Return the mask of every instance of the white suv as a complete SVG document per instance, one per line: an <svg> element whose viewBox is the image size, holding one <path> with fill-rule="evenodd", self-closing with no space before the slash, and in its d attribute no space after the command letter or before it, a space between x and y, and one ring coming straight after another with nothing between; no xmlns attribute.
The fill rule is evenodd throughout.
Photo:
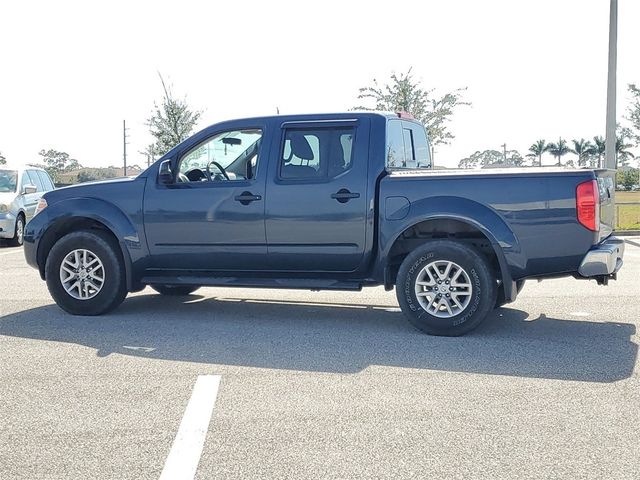
<svg viewBox="0 0 640 480"><path fill-rule="evenodd" d="M25 225L33 217L37 204L43 194L54 189L54 184L46 171L38 167L28 166L14 168L6 165L0 165L0 239L10 239L11 243L16 246L22 245Z"/></svg>

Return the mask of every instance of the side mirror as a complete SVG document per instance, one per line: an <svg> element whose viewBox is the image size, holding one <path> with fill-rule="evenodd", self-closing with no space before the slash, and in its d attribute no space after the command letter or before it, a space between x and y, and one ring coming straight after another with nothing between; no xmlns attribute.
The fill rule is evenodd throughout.
<svg viewBox="0 0 640 480"><path fill-rule="evenodd" d="M171 167L171 160L167 159L160 163L159 170L158 179L159 183L164 184L169 184L173 183L174 179L173 174Z"/></svg>
<svg viewBox="0 0 640 480"><path fill-rule="evenodd" d="M37 192L37 188L36 186L31 184L28 184L23 186L23 194L32 194Z"/></svg>

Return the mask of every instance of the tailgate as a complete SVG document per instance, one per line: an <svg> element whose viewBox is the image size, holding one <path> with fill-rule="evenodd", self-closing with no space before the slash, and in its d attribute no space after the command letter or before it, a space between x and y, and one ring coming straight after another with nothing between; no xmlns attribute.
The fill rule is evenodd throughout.
<svg viewBox="0 0 640 480"><path fill-rule="evenodd" d="M615 170L605 170L595 170L599 190L600 228L599 241L609 236L613 231L615 224Z"/></svg>

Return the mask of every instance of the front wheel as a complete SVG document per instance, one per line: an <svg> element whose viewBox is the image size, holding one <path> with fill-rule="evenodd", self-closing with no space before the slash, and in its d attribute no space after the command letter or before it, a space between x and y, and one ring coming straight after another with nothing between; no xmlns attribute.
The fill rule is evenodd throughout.
<svg viewBox="0 0 640 480"><path fill-rule="evenodd" d="M16 220L14 235L13 239L9 242L13 246L22 246L24 241L25 218L21 215L23 214L19 214Z"/></svg>
<svg viewBox="0 0 640 480"><path fill-rule="evenodd" d="M485 258L473 248L462 243L448 240L435 240L423 244L405 258L399 270L396 285L396 293L401 309L411 323L420 330L430 335L457 336L465 334L478 326L494 307L496 299L496 281Z"/></svg>
<svg viewBox="0 0 640 480"><path fill-rule="evenodd" d="M56 242L49 253L45 267L45 275L48 288L54 300L63 310L74 315L100 315L117 307L127 295L125 271L121 253L117 241L106 232L92 230L69 233Z"/></svg>
<svg viewBox="0 0 640 480"><path fill-rule="evenodd" d="M159 285L151 285L151 288L157 292L163 295L174 296L185 296L190 294L196 291L200 286L187 286Z"/></svg>

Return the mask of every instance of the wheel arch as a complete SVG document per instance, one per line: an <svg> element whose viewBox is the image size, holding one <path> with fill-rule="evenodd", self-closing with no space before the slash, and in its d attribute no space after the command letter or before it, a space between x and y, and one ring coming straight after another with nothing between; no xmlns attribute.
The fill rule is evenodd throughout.
<svg viewBox="0 0 640 480"><path fill-rule="evenodd" d="M78 208L80 202L74 201L63 201L47 208L46 212L49 217L48 226L38 241L37 254L37 262L41 277L45 280L45 265L48 254L52 246L65 235L74 231L95 229L108 233L116 242L119 246L119 252L123 261L126 275L127 288L130 292L134 287L136 282L133 274L131 249L138 252L141 248L141 243L135 228L123 212L113 205L101 200L93 199L81 199L81 208Z"/></svg>
<svg viewBox="0 0 640 480"><path fill-rule="evenodd" d="M386 222L386 224L396 224L393 232L383 232L382 238L389 239L381 247L380 258L384 258L384 283L386 288L392 288L400 264L409 252L418 245L432 239L450 239L470 243L487 255L499 279L506 298L514 301L517 294L512 269L525 266L519 243L514 233L498 213L479 203L456 197L433 197L412 204L408 215L404 222Z"/></svg>

